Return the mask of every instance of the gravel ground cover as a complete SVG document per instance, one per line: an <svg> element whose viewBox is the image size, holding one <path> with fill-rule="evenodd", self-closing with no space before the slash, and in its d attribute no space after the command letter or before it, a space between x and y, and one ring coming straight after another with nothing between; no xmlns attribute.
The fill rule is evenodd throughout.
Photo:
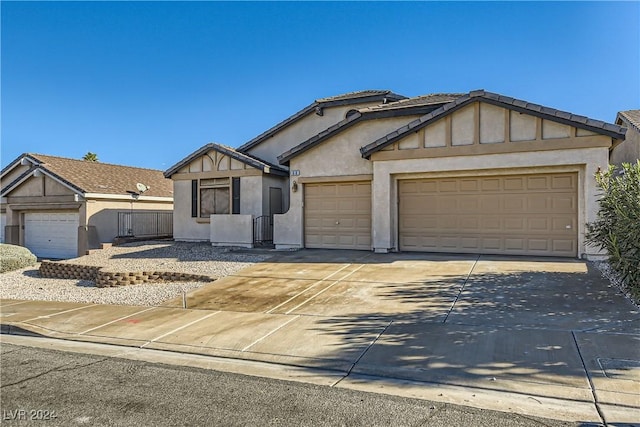
<svg viewBox="0 0 640 427"><path fill-rule="evenodd" d="M237 253L225 248L213 248L211 244L163 241L148 241L127 244L98 251L86 256L60 262L106 267L124 272L153 270L171 272L182 272L206 275L219 278L232 274L255 263L266 260L272 254L264 253ZM39 265L0 274L0 298L51 301L83 302L105 304L154 306L191 290L204 286L206 282L171 282L153 283L112 288L97 288L93 282L73 279L58 279L40 278L38 271Z"/></svg>

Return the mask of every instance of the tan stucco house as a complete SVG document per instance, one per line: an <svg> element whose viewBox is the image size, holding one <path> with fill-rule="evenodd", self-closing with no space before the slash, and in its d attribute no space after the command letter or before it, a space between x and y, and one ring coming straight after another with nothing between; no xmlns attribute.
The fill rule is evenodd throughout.
<svg viewBox="0 0 640 427"><path fill-rule="evenodd" d="M20 156L3 169L0 176L1 188L3 240L7 243L25 246L40 258L71 258L85 254L88 249L99 248L102 243L109 243L119 236L133 235L133 232L150 233L161 225L156 222L169 221L169 231L173 204L173 188L171 180L164 178L162 171L28 153ZM136 222L140 212L145 213L142 225Z"/></svg>
<svg viewBox="0 0 640 427"><path fill-rule="evenodd" d="M640 110L628 110L617 113L616 124L623 127L627 128L626 139L613 148L611 158L611 164L619 166L623 163L636 163L640 158Z"/></svg>
<svg viewBox="0 0 640 427"><path fill-rule="evenodd" d="M249 215L242 221L235 221L233 211L210 215L211 208L201 209L207 195L199 192L202 181L215 177L200 171L206 161L213 165L222 151L216 143L204 147L164 173L173 179L177 203L173 229L186 228L181 222L207 224L196 232L174 234L175 238L209 240L216 244L252 244L249 225L256 215L273 217L273 242L277 248L336 248L381 251L419 251L580 257L598 253L584 243L585 224L596 218L598 192L592 175L608 166L611 150L626 138L624 127L480 90L464 94L434 94L409 98L387 91L362 91L319 100L242 146L222 154L242 164L263 181L277 169L279 187L283 190L283 213L268 211L268 194L265 183L241 184L240 201L250 184L261 209L251 212L240 205L239 214ZM246 156L259 164L242 163L238 157ZM224 194L233 204L233 189ZM206 150L212 160L202 160Z"/></svg>

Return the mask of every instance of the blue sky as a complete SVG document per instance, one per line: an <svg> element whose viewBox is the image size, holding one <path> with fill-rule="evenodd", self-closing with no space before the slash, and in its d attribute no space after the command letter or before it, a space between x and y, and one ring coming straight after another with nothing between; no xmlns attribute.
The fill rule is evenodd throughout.
<svg viewBox="0 0 640 427"><path fill-rule="evenodd" d="M407 96L438 92L466 92L480 88L613 123L617 110L640 108L640 2L494 2L484 3L442 2L255 2L1 2L1 163L3 167L24 152L80 158L88 151L96 152L102 161L164 170L209 141L237 147L317 99L355 90L388 89Z"/></svg>

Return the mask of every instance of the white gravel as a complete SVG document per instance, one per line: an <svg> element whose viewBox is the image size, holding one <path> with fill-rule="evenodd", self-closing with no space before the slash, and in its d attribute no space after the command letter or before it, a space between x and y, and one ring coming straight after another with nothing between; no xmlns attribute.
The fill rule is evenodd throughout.
<svg viewBox="0 0 640 427"><path fill-rule="evenodd" d="M608 279L611 284L620 290L631 303L640 309L640 304L636 301L634 299L628 287L623 284L621 279L619 278L617 274L611 267L607 261L597 261L593 263L600 271L604 278Z"/></svg>
<svg viewBox="0 0 640 427"><path fill-rule="evenodd" d="M106 267L123 271L153 271L182 272L205 275L220 278L234 273L253 264L269 258L272 254L257 251L235 252L227 248L215 248L208 244L164 241L152 242L147 241L128 244L98 251L88 256L67 260L62 262ZM51 301L82 302L102 304L135 305L153 306L205 285L205 282L167 282L110 288L97 288L93 282L81 280L40 278L38 271L39 265L0 274L0 298Z"/></svg>

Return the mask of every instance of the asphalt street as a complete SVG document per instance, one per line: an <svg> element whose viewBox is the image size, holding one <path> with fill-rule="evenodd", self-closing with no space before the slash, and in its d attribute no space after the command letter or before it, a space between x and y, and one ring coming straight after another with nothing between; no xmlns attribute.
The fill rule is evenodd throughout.
<svg viewBox="0 0 640 427"><path fill-rule="evenodd" d="M0 388L1 424L8 425L70 426L76 425L125 426L135 425L174 426L188 425L201 426L271 425L280 426L490 426L577 426L582 424L565 422L414 399L234 374L202 369L167 365L85 354L66 352L2 343Z"/></svg>

